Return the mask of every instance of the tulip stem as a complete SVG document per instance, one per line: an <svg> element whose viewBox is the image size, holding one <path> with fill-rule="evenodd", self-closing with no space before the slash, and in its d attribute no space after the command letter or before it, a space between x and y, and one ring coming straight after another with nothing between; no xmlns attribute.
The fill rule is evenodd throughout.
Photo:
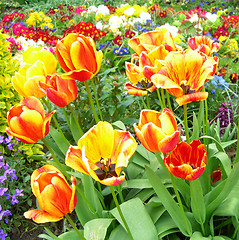
<svg viewBox="0 0 239 240"><path fill-rule="evenodd" d="M110 186L110 188L115 204L119 214L121 218L128 233L131 240L134 240L129 228L127 223L120 208L119 203L116 196L113 186Z"/></svg>
<svg viewBox="0 0 239 240"><path fill-rule="evenodd" d="M65 216L75 231L80 238L80 239L85 240L86 240L84 237L77 228L73 221L67 213Z"/></svg>
<svg viewBox="0 0 239 240"><path fill-rule="evenodd" d="M117 185L117 188L119 196L121 203L125 202L124 201L124 200L121 187L120 185Z"/></svg>
<svg viewBox="0 0 239 240"><path fill-rule="evenodd" d="M159 152L155 152L155 155L159 163L163 169L167 172L168 172L168 171L164 163L164 161L162 157L161 158L161 153Z"/></svg>
<svg viewBox="0 0 239 240"><path fill-rule="evenodd" d="M188 144L189 142L189 135L188 128L187 113L187 104L185 104L183 105L184 111L184 124L185 130L186 140Z"/></svg>
<svg viewBox="0 0 239 240"><path fill-rule="evenodd" d="M184 220L186 228L188 233L190 233L189 227L188 225L186 216L184 210L182 202L178 191L176 186L174 177L170 172L170 176L171 180L174 190L174 191L176 195L177 200L179 205L183 220Z"/></svg>
<svg viewBox="0 0 239 240"><path fill-rule="evenodd" d="M158 88L157 89L156 88L157 94L161 108L162 111L163 109L163 104L161 96Z"/></svg>
<svg viewBox="0 0 239 240"><path fill-rule="evenodd" d="M70 104L68 105L73 117L78 129L78 132L79 130L81 137L84 133L82 130L78 120L71 105Z"/></svg>
<svg viewBox="0 0 239 240"><path fill-rule="evenodd" d="M59 169L63 174L64 175L65 175L67 179L70 179L70 176L65 170L62 166L60 162L52 149L48 143L43 137L42 140L45 146L47 147L51 154L53 158Z"/></svg>
<svg viewBox="0 0 239 240"><path fill-rule="evenodd" d="M94 79L92 77L91 82L92 86L95 98L96 102L100 117L101 121L103 121L102 113L101 112L99 103L96 90L95 89Z"/></svg>
<svg viewBox="0 0 239 240"><path fill-rule="evenodd" d="M164 89L162 88L160 88L162 98L163 108L167 107L166 106L165 102Z"/></svg>
<svg viewBox="0 0 239 240"><path fill-rule="evenodd" d="M150 109L150 106L148 94L147 93L146 98L147 108Z"/></svg>
<svg viewBox="0 0 239 240"><path fill-rule="evenodd" d="M70 122L66 112L65 108L61 108L63 112L64 116L69 127L70 129Z"/></svg>
<svg viewBox="0 0 239 240"><path fill-rule="evenodd" d="M144 110L145 109L147 109L147 105L146 105L144 100L144 96L142 96L141 98L142 100Z"/></svg>
<svg viewBox="0 0 239 240"><path fill-rule="evenodd" d="M96 113L95 107L93 102L91 94L88 83L87 81L84 81L84 84L87 92L88 98L92 111L93 115L95 119L96 123L100 122L99 121L98 115Z"/></svg>
<svg viewBox="0 0 239 240"><path fill-rule="evenodd" d="M68 147L69 143L62 131L56 118L54 114L53 113L52 117L57 129L61 135L64 140L65 143ZM47 107L48 111L51 112L51 109L49 104L48 103L45 98L42 98L42 99L44 103Z"/></svg>
<svg viewBox="0 0 239 240"><path fill-rule="evenodd" d="M170 100L170 96L168 92L169 91L166 91L166 95L168 106L171 111L173 111L172 108Z"/></svg>

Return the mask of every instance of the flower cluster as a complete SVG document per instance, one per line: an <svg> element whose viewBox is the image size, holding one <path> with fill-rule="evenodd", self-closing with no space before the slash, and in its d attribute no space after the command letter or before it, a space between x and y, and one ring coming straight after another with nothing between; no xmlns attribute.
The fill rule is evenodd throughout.
<svg viewBox="0 0 239 240"><path fill-rule="evenodd" d="M54 28L54 25L52 23L52 19L44 14L43 12L31 12L29 18L26 19L26 24L29 26L39 27L38 26L42 29L50 29Z"/></svg>
<svg viewBox="0 0 239 240"><path fill-rule="evenodd" d="M225 80L222 76L214 75L212 80L204 85L207 87L210 83L213 87L211 91L212 93L216 98L217 90L220 90L217 92L221 94L221 91L224 90L229 87L229 83L226 81Z"/></svg>
<svg viewBox="0 0 239 240"><path fill-rule="evenodd" d="M231 103L227 104L224 103L226 102L222 102L221 106L218 108L216 119L219 119L220 123L220 132L222 135L225 131L225 129L228 125L233 123L233 116L231 107Z"/></svg>
<svg viewBox="0 0 239 240"><path fill-rule="evenodd" d="M0 198L1 202L0 209L0 222L2 222L2 227L3 225L8 223L8 221L7 216L12 215L11 211L8 209L11 209L11 205L14 205L19 203L18 198L24 196L22 192L23 192L23 189L19 189L14 187L14 190L12 187L14 186L13 182L16 182L18 178L17 178L15 169L11 168L4 157L5 156L0 156ZM12 137L9 136L7 137L0 135L0 141L1 145L10 151L12 151L14 146L14 149L15 147L14 154L16 154L15 150L16 151L20 152L17 147L16 143L12 141ZM0 228L1 239L6 239L2 237L7 237L7 233L5 232Z"/></svg>
<svg viewBox="0 0 239 240"><path fill-rule="evenodd" d="M17 51L17 50L21 50L22 48L21 43L17 41L13 38L11 37L7 38L6 40L10 42L10 51L14 56L15 54Z"/></svg>

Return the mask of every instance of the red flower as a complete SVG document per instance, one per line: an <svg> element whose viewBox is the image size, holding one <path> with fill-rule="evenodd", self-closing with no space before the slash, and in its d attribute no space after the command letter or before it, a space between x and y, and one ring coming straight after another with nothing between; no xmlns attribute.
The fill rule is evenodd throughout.
<svg viewBox="0 0 239 240"><path fill-rule="evenodd" d="M177 145L170 154L166 155L164 159L164 163L167 169L175 176L183 179L190 180L194 180L201 176L205 169L206 168L207 154L203 144L198 140L193 140L190 144L183 142L178 143Z"/></svg>

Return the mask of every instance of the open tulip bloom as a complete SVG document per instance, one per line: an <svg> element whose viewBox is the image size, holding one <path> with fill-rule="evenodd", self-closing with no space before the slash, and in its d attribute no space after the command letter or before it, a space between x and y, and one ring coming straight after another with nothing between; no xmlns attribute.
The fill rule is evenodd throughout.
<svg viewBox="0 0 239 240"><path fill-rule="evenodd" d="M177 97L176 101L180 106L189 103L193 101L205 100L208 96L207 92L200 91L204 85L205 82L212 79L217 67L218 61L217 57L211 58L213 57L208 58L202 53L188 49L188 50L176 52L170 52L162 63L164 65L159 71L159 72L151 77L151 81L159 88L165 89L172 95Z"/></svg>
<svg viewBox="0 0 239 240"><path fill-rule="evenodd" d="M80 138L78 142L78 146L70 146L66 155L66 165L78 171L91 176L94 179L105 185L110 186L114 186L119 184L123 182L125 178L124 172L121 172L122 167L127 167L130 158L136 150L137 144L135 140L129 132L122 131L114 129L108 122L100 122L94 126L86 133Z"/></svg>
<svg viewBox="0 0 239 240"><path fill-rule="evenodd" d="M30 210L24 213L24 217L31 219L37 223L54 222L61 220L65 214L70 213L74 210L77 202L76 193L76 179L73 177L71 177L72 185L72 190L70 187L64 176L58 169L50 165L46 165L38 169L33 172L31 178L31 186L33 193L37 199L41 210L38 209Z"/></svg>
<svg viewBox="0 0 239 240"><path fill-rule="evenodd" d="M206 167L207 157L207 152L204 147L204 143L203 145L199 140L193 140L190 144L183 142L178 143L171 153L165 156L164 161L166 167L174 176L188 180L194 180L201 176L201 175L204 171Z"/></svg>

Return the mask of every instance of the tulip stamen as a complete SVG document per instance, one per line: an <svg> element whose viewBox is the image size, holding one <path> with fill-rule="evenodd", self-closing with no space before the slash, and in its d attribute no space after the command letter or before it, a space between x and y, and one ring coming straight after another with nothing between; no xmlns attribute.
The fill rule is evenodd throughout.
<svg viewBox="0 0 239 240"><path fill-rule="evenodd" d="M142 80L142 81L137 83L136 86L141 90L146 90L154 85L153 84L153 83L146 80Z"/></svg>
<svg viewBox="0 0 239 240"><path fill-rule="evenodd" d="M187 81L185 80L181 81L181 83L180 87L181 87L183 91L183 95L191 94L195 92L195 90L191 90L189 85L187 85Z"/></svg>
<svg viewBox="0 0 239 240"><path fill-rule="evenodd" d="M101 181L102 180L107 178L116 177L117 177L117 175L115 171L115 164L111 164L110 159L106 158L102 158L99 162L96 163L96 166L99 168L95 170L94 171Z"/></svg>
<svg viewBox="0 0 239 240"><path fill-rule="evenodd" d="M197 169L197 167L191 164L190 167L191 165L192 169Z"/></svg>

